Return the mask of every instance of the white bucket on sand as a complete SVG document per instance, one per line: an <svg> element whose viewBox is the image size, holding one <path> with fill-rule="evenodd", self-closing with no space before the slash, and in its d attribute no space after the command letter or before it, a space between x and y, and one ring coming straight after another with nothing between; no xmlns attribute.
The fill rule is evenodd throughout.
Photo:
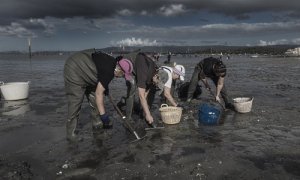
<svg viewBox="0 0 300 180"><path fill-rule="evenodd" d="M0 88L3 96L5 100L19 100L28 98L29 92L29 87L30 81L26 82L12 82L8 83L0 82Z"/></svg>
<svg viewBox="0 0 300 180"><path fill-rule="evenodd" d="M235 109L237 112L244 113L250 112L252 107L252 103L254 98L252 97L238 97L233 99Z"/></svg>

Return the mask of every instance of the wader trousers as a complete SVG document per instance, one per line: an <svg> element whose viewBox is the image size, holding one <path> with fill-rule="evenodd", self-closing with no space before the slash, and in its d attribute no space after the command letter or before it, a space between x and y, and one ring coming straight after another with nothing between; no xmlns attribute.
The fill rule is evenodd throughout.
<svg viewBox="0 0 300 180"><path fill-rule="evenodd" d="M194 69L194 70L191 80L190 79L190 84L188 89L187 98L188 100L193 98L193 95L196 89L199 79L199 75L202 69L197 65Z"/></svg>
<svg viewBox="0 0 300 180"><path fill-rule="evenodd" d="M64 68L64 74L65 90L67 98L68 108L68 113L66 125L67 139L71 139L76 136L75 131L77 128L78 121L82 103L83 103L84 98L85 94L91 106L92 123L94 127L101 123L97 117L99 114L95 99L95 91L97 83L97 72L96 67L90 55L95 51L92 49L77 53L67 59Z"/></svg>
<svg viewBox="0 0 300 180"><path fill-rule="evenodd" d="M126 102L126 117L130 120L132 119L132 115L134 103L135 95L137 87L135 82L134 78L130 81L126 80L127 91Z"/></svg>

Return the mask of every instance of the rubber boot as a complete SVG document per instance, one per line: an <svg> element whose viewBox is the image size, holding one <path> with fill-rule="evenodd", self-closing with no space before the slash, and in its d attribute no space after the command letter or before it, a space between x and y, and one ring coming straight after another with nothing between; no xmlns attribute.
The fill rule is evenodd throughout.
<svg viewBox="0 0 300 180"><path fill-rule="evenodd" d="M229 109L234 111L235 109L232 103L229 102L227 96L223 96L222 98L223 98L226 110L227 109Z"/></svg>
<svg viewBox="0 0 300 180"><path fill-rule="evenodd" d="M225 103L225 108L228 109L235 111L234 105L231 103Z"/></svg>
<svg viewBox="0 0 300 180"><path fill-rule="evenodd" d="M133 119L132 118L133 104L134 103L133 100L134 99L128 99L133 102L130 103L126 103L126 118L129 122L134 123Z"/></svg>
<svg viewBox="0 0 300 180"><path fill-rule="evenodd" d="M93 132L96 132L102 129L103 128L103 124L99 116L99 112L97 108L96 101L95 97L94 92L89 92L91 93L86 93L86 94L88 101L89 104L91 108L91 112L92 128Z"/></svg>
<svg viewBox="0 0 300 180"><path fill-rule="evenodd" d="M103 128L103 124L101 120L100 119L99 115L97 115L93 113L92 114L92 118L91 116L92 120L92 128L93 132L100 132Z"/></svg>
<svg viewBox="0 0 300 180"><path fill-rule="evenodd" d="M77 136L76 130L78 119L79 118L75 118L73 119L68 119L66 125L66 137L69 142L77 142L83 140Z"/></svg>
<svg viewBox="0 0 300 180"><path fill-rule="evenodd" d="M103 128L103 124L102 121L99 120L99 118L94 118L93 116L92 125L93 130L98 130Z"/></svg>

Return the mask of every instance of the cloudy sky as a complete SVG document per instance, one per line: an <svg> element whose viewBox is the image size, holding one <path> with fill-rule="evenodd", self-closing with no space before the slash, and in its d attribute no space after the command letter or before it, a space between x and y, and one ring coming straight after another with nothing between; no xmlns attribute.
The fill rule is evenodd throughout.
<svg viewBox="0 0 300 180"><path fill-rule="evenodd" d="M300 0L294 0L0 0L0 51L15 50L26 51L28 44L28 38L31 38L32 47L33 51L42 50L79 50L87 48L102 48L112 46L143 46L152 45L156 46L167 45L231 45L244 46L286 44L300 44Z"/></svg>

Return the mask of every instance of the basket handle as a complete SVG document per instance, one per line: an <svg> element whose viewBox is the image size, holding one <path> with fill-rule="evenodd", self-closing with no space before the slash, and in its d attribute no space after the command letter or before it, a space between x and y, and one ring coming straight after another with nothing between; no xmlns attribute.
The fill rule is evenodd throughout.
<svg viewBox="0 0 300 180"><path fill-rule="evenodd" d="M168 105L166 104L161 104L161 108L164 107L168 107Z"/></svg>

